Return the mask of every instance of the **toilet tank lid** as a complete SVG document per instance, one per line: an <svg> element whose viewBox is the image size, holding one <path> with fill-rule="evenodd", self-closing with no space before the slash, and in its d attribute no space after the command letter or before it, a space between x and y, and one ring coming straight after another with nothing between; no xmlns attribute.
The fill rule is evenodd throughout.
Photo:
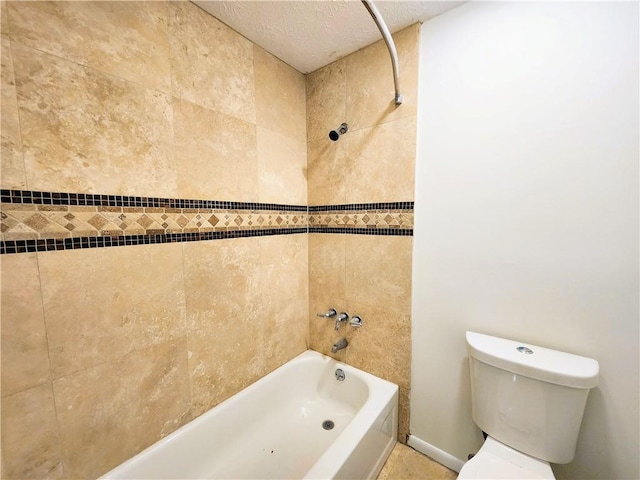
<svg viewBox="0 0 640 480"><path fill-rule="evenodd" d="M467 331L466 336L469 355L482 362L504 370L531 378L563 386L587 389L595 387L598 383L599 365L597 361L593 359L533 345L473 332Z"/></svg>

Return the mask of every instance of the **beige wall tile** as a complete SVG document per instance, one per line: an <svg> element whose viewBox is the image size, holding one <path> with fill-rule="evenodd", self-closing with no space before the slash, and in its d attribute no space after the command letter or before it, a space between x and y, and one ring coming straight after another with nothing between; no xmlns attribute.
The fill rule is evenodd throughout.
<svg viewBox="0 0 640 480"><path fill-rule="evenodd" d="M146 196L175 196L175 167L171 142L171 107L169 98L165 95L35 50L12 44L13 56L28 184L33 190L126 194Z"/></svg>
<svg viewBox="0 0 640 480"><path fill-rule="evenodd" d="M288 235L282 235L268 236L259 238L260 263L264 264L277 265L275 266L299 265L307 271L307 258L309 246L309 238L305 235L292 234Z"/></svg>
<svg viewBox="0 0 640 480"><path fill-rule="evenodd" d="M330 308L335 308L339 313L347 308L345 285L346 275L346 241L347 235L329 234L311 234L309 238L309 328L310 347L315 350L343 361L345 360L345 349L332 355L331 347L334 343L349 332L343 325L337 333L334 329L335 319L327 319L315 316L319 313L324 313Z"/></svg>
<svg viewBox="0 0 640 480"><path fill-rule="evenodd" d="M415 24L393 35L398 55L400 88L404 98L402 105L396 107L393 74L388 50L385 43L381 40L345 58L346 65L347 91L346 109L350 129L355 130L376 125L408 116L415 116L417 111L418 50L419 46L419 24Z"/></svg>
<svg viewBox="0 0 640 480"><path fill-rule="evenodd" d="M260 283L264 286L260 296L262 304L261 315L264 331L265 373L273 370L307 349L308 341L309 296L308 243L308 234L294 234L263 237L259 238L260 250Z"/></svg>
<svg viewBox="0 0 640 480"><path fill-rule="evenodd" d="M8 11L7 4L6 0L0 0L0 35L4 36L8 36L9 32L8 15Z"/></svg>
<svg viewBox="0 0 640 480"><path fill-rule="evenodd" d="M173 102L174 115L173 119L178 182L178 193L181 198L209 199L258 202L258 174L256 125L174 97Z"/></svg>
<svg viewBox="0 0 640 480"><path fill-rule="evenodd" d="M344 336L349 342L347 349L333 356L409 389L410 383L410 329L411 238L350 235L312 234L309 239L310 307L309 335L311 348L328 355L334 342ZM346 311L351 315L360 315L366 324L359 330L343 325L337 333L333 329L334 322L314 317L315 313L324 311L330 307Z"/></svg>
<svg viewBox="0 0 640 480"><path fill-rule="evenodd" d="M290 137L259 126L257 126L259 194L259 201L263 203L270 203L306 205L307 201L307 155L305 142L295 140Z"/></svg>
<svg viewBox="0 0 640 480"><path fill-rule="evenodd" d="M94 478L108 471L190 420L189 387L187 372L187 360L186 339L179 338L168 342L138 350L126 356L56 380L53 384L58 415L67 478Z"/></svg>
<svg viewBox="0 0 640 480"><path fill-rule="evenodd" d="M260 281L269 286L263 291L277 303L283 300L303 298L307 298L309 291L309 268L308 259L309 255L308 236L304 234L290 234L261 237L255 240L259 247L260 256L259 261L262 266L268 268L262 268Z"/></svg>
<svg viewBox="0 0 640 480"><path fill-rule="evenodd" d="M348 187L346 179L346 167L348 163L347 152L347 147L344 141L332 142L328 137L307 142L307 185L308 193L307 197L309 205L327 205L344 204L346 200Z"/></svg>
<svg viewBox="0 0 640 480"><path fill-rule="evenodd" d="M171 70L173 94L187 100L254 124L256 120L256 107L253 60L253 44L248 40L190 2L171 2L169 23Z"/></svg>
<svg viewBox="0 0 640 480"><path fill-rule="evenodd" d="M43 384L49 380L50 373L48 351L36 254L22 254L18 255L4 255L0 256L1 280L1 317L2 343L1 347L2 365L2 396L6 396L37 385Z"/></svg>
<svg viewBox="0 0 640 480"><path fill-rule="evenodd" d="M346 288L345 284L347 273L346 247L347 235L331 234L310 234L309 239L309 287L311 295L321 295L328 298L345 298ZM336 310L341 307L335 306Z"/></svg>
<svg viewBox="0 0 640 480"><path fill-rule="evenodd" d="M260 282L259 244L256 237L231 240L187 243L183 244L188 328L189 368L194 416L199 415L258 379L265 373L264 324L262 300L269 286Z"/></svg>
<svg viewBox="0 0 640 480"><path fill-rule="evenodd" d="M349 301L347 306L349 315L359 315L363 320L363 326L357 329L349 327L344 331L349 333L350 344L347 350L347 361L352 365L408 389L410 385L411 341L411 322L409 316L376 306L372 306L370 300L366 303Z"/></svg>
<svg viewBox="0 0 640 480"><path fill-rule="evenodd" d="M307 349L308 341L308 297L294 297L271 304L271 308L267 309L264 314L265 362L265 374L274 370Z"/></svg>
<svg viewBox="0 0 640 480"><path fill-rule="evenodd" d="M349 134L338 141L343 143L346 150L345 183L346 203L409 201L414 200L415 159L416 145L416 117L409 117L369 128L364 128Z"/></svg>
<svg viewBox="0 0 640 480"><path fill-rule="evenodd" d="M307 263L308 251L306 235L286 235L188 244L184 244L185 281L189 327L189 365L195 414L200 414L244 388L265 374L306 349L308 325L308 276Z"/></svg>
<svg viewBox="0 0 640 480"><path fill-rule="evenodd" d="M39 253L39 261L52 374L54 378L89 368L147 346L159 344L184 335L186 319L182 270L181 244L163 244L157 245L89 249Z"/></svg>
<svg viewBox="0 0 640 480"><path fill-rule="evenodd" d="M404 315L411 315L411 276L412 254L412 237L351 235L346 237L346 275L345 290L347 299L375 306Z"/></svg>
<svg viewBox="0 0 640 480"><path fill-rule="evenodd" d="M170 93L169 46L167 28L167 4L162 1L145 2L141 1L123 2L73 2L58 1L54 2L10 2L11 34L12 39L24 45L137 83L146 87Z"/></svg>
<svg viewBox="0 0 640 480"><path fill-rule="evenodd" d="M60 443L51 383L48 382L39 386L2 398L2 441L3 479L44 479L69 478L61 460Z"/></svg>
<svg viewBox="0 0 640 480"><path fill-rule="evenodd" d="M257 380L266 373L265 359L267 354L263 349L263 326L257 313L238 309L234 316L225 318L200 316L192 318L189 336L189 370L192 400L193 416L198 416L241 390Z"/></svg>
<svg viewBox="0 0 640 480"><path fill-rule="evenodd" d="M182 243L183 250L187 316L190 330L196 317L206 317L235 318L244 306L249 307L246 313L250 315L254 303L252 295L260 292L263 286L259 284L260 277L259 270L254 267L260 266L260 249L259 238L240 238L240 239Z"/></svg>
<svg viewBox="0 0 640 480"><path fill-rule="evenodd" d="M306 107L307 117L307 138L309 142L321 139L328 139L329 132L338 127L344 122L349 123L346 107L347 91L345 59L341 59L306 76L307 103Z"/></svg>
<svg viewBox="0 0 640 480"><path fill-rule="evenodd" d="M306 142L305 76L277 58L254 44L254 58L257 125L280 133L298 142Z"/></svg>
<svg viewBox="0 0 640 480"><path fill-rule="evenodd" d="M27 189L23 153L23 149L20 131L13 63L11 56L10 40L3 35L0 40L1 50L0 58L1 62L0 71L1 82L0 137L0 155L2 163L0 169L0 184L3 189ZM4 6L2 12L4 19L6 11Z"/></svg>
<svg viewBox="0 0 640 480"><path fill-rule="evenodd" d="M410 433L410 389L400 387L399 392L399 407L398 418L399 422L398 435L398 442L407 443L407 438Z"/></svg>

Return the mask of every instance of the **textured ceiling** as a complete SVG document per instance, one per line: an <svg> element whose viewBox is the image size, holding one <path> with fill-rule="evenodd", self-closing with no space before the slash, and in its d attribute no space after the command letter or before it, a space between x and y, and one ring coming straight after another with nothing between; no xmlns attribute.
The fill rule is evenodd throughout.
<svg viewBox="0 0 640 480"><path fill-rule="evenodd" d="M242 1L196 0L196 4L247 38L303 73L309 73L380 39L381 35L370 15L359 0L291 1ZM417 22L423 22L466 2L463 1L387 1L379 0L374 2L392 33Z"/></svg>

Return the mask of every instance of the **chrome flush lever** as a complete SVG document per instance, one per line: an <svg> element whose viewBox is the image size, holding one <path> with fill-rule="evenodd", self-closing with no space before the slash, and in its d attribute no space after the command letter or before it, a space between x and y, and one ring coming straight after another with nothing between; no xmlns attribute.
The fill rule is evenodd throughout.
<svg viewBox="0 0 640 480"><path fill-rule="evenodd" d="M333 308L331 308L325 313L317 313L316 316L325 318L329 318L337 315L337 311Z"/></svg>

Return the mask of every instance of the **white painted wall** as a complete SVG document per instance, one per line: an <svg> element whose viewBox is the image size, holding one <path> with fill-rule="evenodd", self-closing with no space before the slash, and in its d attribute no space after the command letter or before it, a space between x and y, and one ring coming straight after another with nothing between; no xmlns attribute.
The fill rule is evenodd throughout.
<svg viewBox="0 0 640 480"><path fill-rule="evenodd" d="M425 23L422 28L420 77L413 280L413 339L411 433L420 441L463 460L482 445L482 436L471 419L469 377L463 332L472 330L596 358L601 364L600 386L590 393L574 463L553 467L558 478L640 479L639 458L639 206L639 3L583 2L474 2L461 6Z"/></svg>

